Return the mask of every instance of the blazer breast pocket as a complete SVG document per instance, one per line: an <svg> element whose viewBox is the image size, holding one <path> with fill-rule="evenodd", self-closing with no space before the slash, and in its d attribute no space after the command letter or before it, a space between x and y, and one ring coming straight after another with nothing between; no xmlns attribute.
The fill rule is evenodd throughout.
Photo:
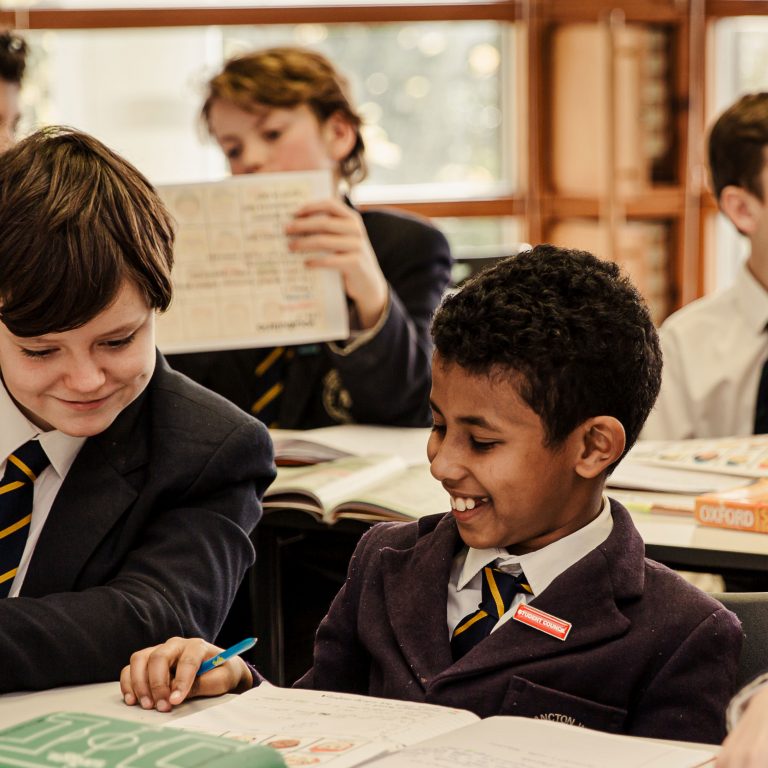
<svg viewBox="0 0 768 768"><path fill-rule="evenodd" d="M627 710L614 707L533 683L520 677L513 677L507 690L500 714L536 718L610 732L620 733L624 731L627 714Z"/></svg>

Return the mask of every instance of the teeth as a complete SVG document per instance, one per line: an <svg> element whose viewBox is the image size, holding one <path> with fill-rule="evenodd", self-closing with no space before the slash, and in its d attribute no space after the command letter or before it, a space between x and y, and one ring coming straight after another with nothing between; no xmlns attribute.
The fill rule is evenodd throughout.
<svg viewBox="0 0 768 768"><path fill-rule="evenodd" d="M479 504L488 501L488 497L484 497L476 501L473 497L458 497L450 496L451 508L462 512L466 510L472 510Z"/></svg>

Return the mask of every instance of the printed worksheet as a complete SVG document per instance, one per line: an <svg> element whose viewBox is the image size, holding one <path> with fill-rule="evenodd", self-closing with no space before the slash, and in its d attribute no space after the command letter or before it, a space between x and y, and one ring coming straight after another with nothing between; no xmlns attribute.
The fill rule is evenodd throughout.
<svg viewBox="0 0 768 768"><path fill-rule="evenodd" d="M350 768L376 757L478 720L477 716L467 711L438 706L331 692L278 688L265 683L258 687L224 703L172 722L165 726L204 732L268 746L279 751L288 766L320 765L335 768Z"/></svg>
<svg viewBox="0 0 768 768"><path fill-rule="evenodd" d="M157 343L162 351L168 353L311 343L348 338L349 333L347 304L339 271L304 267L307 255L290 252L284 229L296 210L311 200L328 198L334 195L330 171L242 175L214 182L158 186L158 190L177 224L174 271L174 299L168 311L157 318Z"/></svg>
<svg viewBox="0 0 768 768"><path fill-rule="evenodd" d="M450 733L445 733L374 762L375 768L617 768L695 768L709 764L716 748L700 749L670 743L610 734L550 721L510 717L492 717Z"/></svg>

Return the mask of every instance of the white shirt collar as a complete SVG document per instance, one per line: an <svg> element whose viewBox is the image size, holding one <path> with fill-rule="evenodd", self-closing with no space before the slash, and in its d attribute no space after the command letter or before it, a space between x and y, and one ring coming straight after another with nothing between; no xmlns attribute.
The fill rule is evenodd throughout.
<svg viewBox="0 0 768 768"><path fill-rule="evenodd" d="M457 591L462 589L488 564L498 560L498 566L507 572L515 573L522 569L534 595L540 595L554 579L606 540L612 531L613 523L608 497L604 496L601 511L595 519L575 532L536 551L520 555L511 555L504 549L495 548L485 549L468 548L466 557L457 584Z"/></svg>
<svg viewBox="0 0 768 768"><path fill-rule="evenodd" d="M74 461L80 449L87 438L70 436L57 430L42 431L23 414L10 396L3 382L0 379L0 422L4 426L0 435L0 463L4 462L11 453L29 440L37 437L46 453L53 468L60 477L64 477Z"/></svg>
<svg viewBox="0 0 768 768"><path fill-rule="evenodd" d="M765 330L768 323L768 292L756 279L745 263L737 273L734 281L735 293L739 306L745 317L748 326L752 328L756 334L762 334Z"/></svg>

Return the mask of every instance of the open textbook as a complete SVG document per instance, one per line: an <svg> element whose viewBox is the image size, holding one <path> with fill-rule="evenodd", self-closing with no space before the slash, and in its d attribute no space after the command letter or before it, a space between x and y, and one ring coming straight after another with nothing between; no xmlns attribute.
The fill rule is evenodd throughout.
<svg viewBox="0 0 768 768"><path fill-rule="evenodd" d="M409 465L399 455L348 456L309 466L279 466L277 477L264 496L263 507L265 512L281 509L302 510L330 524L342 518L371 521L392 520L413 520L431 514L449 511L450 506L449 497L444 489L431 475L427 463Z"/></svg>
<svg viewBox="0 0 768 768"><path fill-rule="evenodd" d="M270 433L275 447L275 457L278 465L294 465L313 464L337 458L373 454L393 454L399 456L409 465L421 464L427 461L426 449L431 428L394 427L356 424L344 424L308 430L271 429Z"/></svg>
<svg viewBox="0 0 768 768"><path fill-rule="evenodd" d="M402 428L351 424L301 431L273 429L270 433L274 443L278 473L277 478L265 495L264 512L287 509L304 511L329 524L343 518L369 521L394 520L414 520L429 514L446 512L450 507L448 495L430 473L426 456L426 447L430 430L426 428Z"/></svg>
<svg viewBox="0 0 768 768"><path fill-rule="evenodd" d="M617 736L554 722L513 717L493 717L482 721L474 713L440 706L329 692L277 688L264 683L256 689L195 714L175 720L167 726L222 735L278 749L288 766L316 765L331 768L350 768L364 764L384 768L612 768L693 768L706 764L713 757L713 750L683 747L671 743Z"/></svg>
<svg viewBox="0 0 768 768"><path fill-rule="evenodd" d="M302 172L241 175L220 181L161 186L157 189L177 223L173 276L174 296L170 309L157 319L158 345L163 352L182 352L309 343L347 338L349 333L346 301L339 271L304 267L305 254L291 252L284 229L296 210L309 201L333 196L330 171Z"/></svg>

